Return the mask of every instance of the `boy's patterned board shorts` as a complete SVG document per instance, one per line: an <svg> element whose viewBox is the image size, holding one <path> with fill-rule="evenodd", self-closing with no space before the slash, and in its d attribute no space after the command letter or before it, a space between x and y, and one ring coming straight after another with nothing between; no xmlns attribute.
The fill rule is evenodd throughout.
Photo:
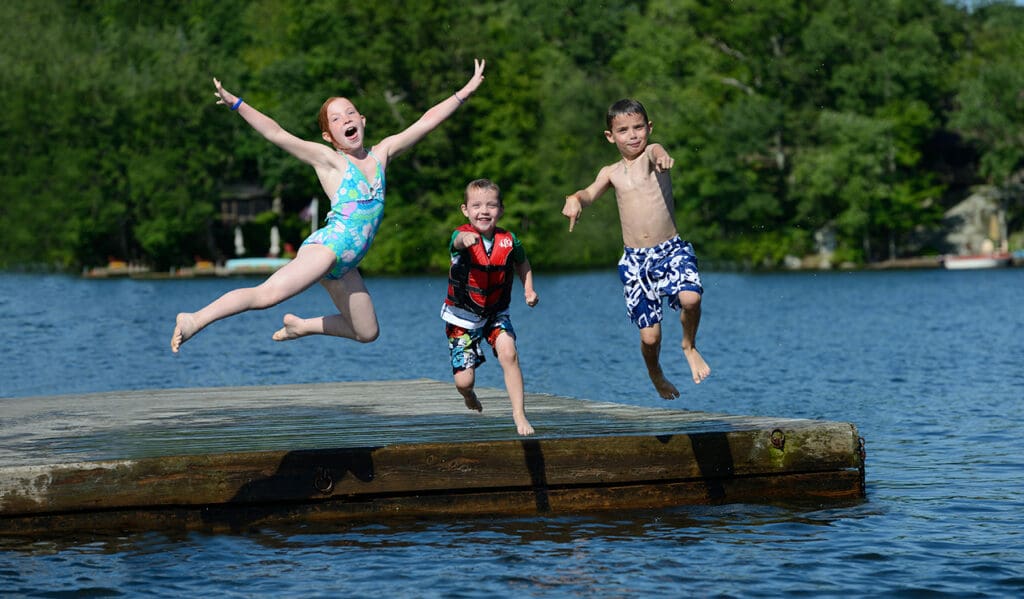
<svg viewBox="0 0 1024 599"><path fill-rule="evenodd" d="M646 328L660 322L663 317L663 306L662 297L668 297L672 308L678 311L680 307L678 295L680 291L693 291L702 295L703 291L697 265L697 261L692 245L677 236L656 246L648 248L626 248L618 264L619 277L624 286L624 296L628 317L640 328Z"/></svg>
<svg viewBox="0 0 1024 599"><path fill-rule="evenodd" d="M451 364L453 373L464 369L475 368L486 361L481 342L486 339L496 356L495 344L498 337L503 331L515 338L515 333L508 313L504 312L493 317L482 327L468 330L446 322L446 333L451 360Z"/></svg>

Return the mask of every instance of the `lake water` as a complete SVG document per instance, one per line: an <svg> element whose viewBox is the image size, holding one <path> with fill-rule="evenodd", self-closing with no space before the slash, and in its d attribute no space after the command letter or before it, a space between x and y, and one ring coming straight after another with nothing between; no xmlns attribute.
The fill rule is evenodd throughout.
<svg viewBox="0 0 1024 599"><path fill-rule="evenodd" d="M669 405L654 394L641 363L636 330L625 318L618 279L611 267L605 272L537 276L538 307L512 306L527 390L637 405L768 416L817 418L855 423L867 446L867 498L852 505L731 505L531 517L436 519L306 525L261 529L240 534L166 533L80 535L28 540L0 538L0 595L49 597L88 596L358 597L776 596L1020 597L1024 590L1024 269L969 272L924 271L767 274L704 273L706 292L698 344L713 369L712 377L693 386L678 347L680 328L674 313L666 325L663 354L666 371L684 394ZM368 345L321 337L276 344L269 339L286 311L313 316L331 308L327 294L318 287L268 311L245 314L213 325L172 355L167 347L176 312L195 309L246 279L162 281L86 280L61 276L0 274L0 427L4 397L94 392L106 390L420 378L450 380L439 309L446 282L438 277L368 278L383 330L378 342ZM502 388L500 368L493 359L478 372L479 385ZM453 389L453 411L462 406ZM532 420L540 435L545 422Z"/></svg>

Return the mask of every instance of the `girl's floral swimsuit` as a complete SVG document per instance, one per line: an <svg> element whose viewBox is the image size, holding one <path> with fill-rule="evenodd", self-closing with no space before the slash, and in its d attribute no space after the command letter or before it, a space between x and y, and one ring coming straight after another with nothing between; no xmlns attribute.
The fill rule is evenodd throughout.
<svg viewBox="0 0 1024 599"><path fill-rule="evenodd" d="M325 226L312 233L302 244L321 244L333 250L336 256L336 264L325 277L329 279L339 279L357 266L367 252L376 234L383 216L385 187L384 171L372 151L368 152L377 164L375 181L371 184L359 168L352 163L344 153L338 151L346 160L348 167L340 183L326 218Z"/></svg>

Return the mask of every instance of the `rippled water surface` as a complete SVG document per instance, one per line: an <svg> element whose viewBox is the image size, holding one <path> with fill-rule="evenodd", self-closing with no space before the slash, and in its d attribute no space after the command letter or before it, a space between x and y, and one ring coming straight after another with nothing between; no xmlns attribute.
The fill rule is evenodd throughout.
<svg viewBox="0 0 1024 599"><path fill-rule="evenodd" d="M299 525L231 534L105 534L26 539L0 538L0 596L348 596L484 597L505 596L907 596L1018 597L1024 589L1024 268L981 272L915 271L764 275L705 273L704 313L698 342L714 373L702 386L691 385L678 347L679 323L674 317L665 325L665 370L684 393L671 407L738 414L816 418L854 422L867 443L867 499L850 505L737 505L682 507L667 510L497 518L466 518ZM439 307L446 281L434 277L369 278L382 327L381 339L369 346L323 337L276 344L269 339L286 311L310 316L331 309L327 293L315 288L276 308L216 323L172 356L167 348L175 312L197 308L233 286L257 280L91 281L59 276L0 274L0 427L4 398L129 389L420 378L449 379ZM619 282L611 272L537 276L538 307L513 306L527 390L644 406L666 406L652 391L639 356L637 333L624 317ZM481 386L502 387L500 368L492 360L478 372Z"/></svg>

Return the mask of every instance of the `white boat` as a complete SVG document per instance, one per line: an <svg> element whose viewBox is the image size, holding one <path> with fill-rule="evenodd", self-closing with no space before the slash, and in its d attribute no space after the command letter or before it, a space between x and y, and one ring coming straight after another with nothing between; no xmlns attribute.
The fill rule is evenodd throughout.
<svg viewBox="0 0 1024 599"><path fill-rule="evenodd" d="M227 260L222 270L226 275L242 275L269 274L274 272L289 262L289 258L276 258L268 257L264 258L254 257L252 258L239 258Z"/></svg>
<svg viewBox="0 0 1024 599"><path fill-rule="evenodd" d="M946 269L953 270L963 270L986 269L1005 267L1010 265L1012 260L1012 255L1007 252L995 252L991 253L970 255L946 255L943 259L943 264Z"/></svg>

